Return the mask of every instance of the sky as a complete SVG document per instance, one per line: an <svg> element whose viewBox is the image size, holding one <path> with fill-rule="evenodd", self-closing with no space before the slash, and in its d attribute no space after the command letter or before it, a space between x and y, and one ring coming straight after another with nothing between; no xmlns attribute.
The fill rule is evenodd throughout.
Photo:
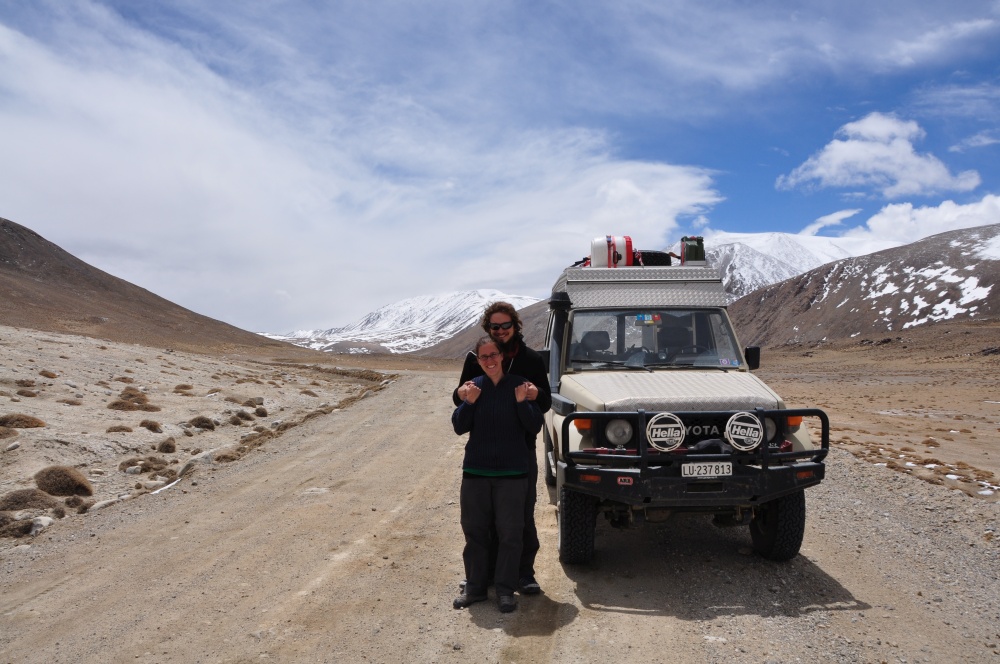
<svg viewBox="0 0 1000 664"><path fill-rule="evenodd" d="M593 237L629 234L638 248L663 249L684 235L773 231L848 238L860 253L954 229L1000 222L1000 1L903 0L818 2L617 0L604 2L440 0L396 1L0 0L0 216L28 227L84 261L199 313L248 329L278 333L345 325L380 307L405 298L481 288L545 298L562 268L588 254Z"/></svg>

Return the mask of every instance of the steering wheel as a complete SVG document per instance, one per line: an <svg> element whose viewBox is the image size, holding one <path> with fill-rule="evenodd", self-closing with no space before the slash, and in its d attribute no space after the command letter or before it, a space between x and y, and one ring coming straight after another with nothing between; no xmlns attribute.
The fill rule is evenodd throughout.
<svg viewBox="0 0 1000 664"><path fill-rule="evenodd" d="M680 347L673 355L698 354L711 352L711 349L701 345L694 344Z"/></svg>

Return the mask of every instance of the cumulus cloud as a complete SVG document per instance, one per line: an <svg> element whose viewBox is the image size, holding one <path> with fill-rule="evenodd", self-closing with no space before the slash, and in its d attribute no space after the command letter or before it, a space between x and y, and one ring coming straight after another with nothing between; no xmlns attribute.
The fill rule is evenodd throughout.
<svg viewBox="0 0 1000 664"><path fill-rule="evenodd" d="M953 175L944 163L933 155L916 153L914 143L924 138L924 130L914 121L905 121L891 115L874 112L857 121L846 124L837 131L838 138L832 141L789 174L778 177L776 185L779 190L787 190L802 186L872 189L889 199L915 195L924 196L947 191L971 191L981 183L979 173L970 170Z"/></svg>
<svg viewBox="0 0 1000 664"><path fill-rule="evenodd" d="M938 205L917 207L910 203L891 204L884 207L863 225L849 230L842 237L863 241L873 240L894 242L898 245L907 244L932 235L948 231L1000 223L1000 196L990 194L983 197L980 201L966 204L958 204L949 200Z"/></svg>

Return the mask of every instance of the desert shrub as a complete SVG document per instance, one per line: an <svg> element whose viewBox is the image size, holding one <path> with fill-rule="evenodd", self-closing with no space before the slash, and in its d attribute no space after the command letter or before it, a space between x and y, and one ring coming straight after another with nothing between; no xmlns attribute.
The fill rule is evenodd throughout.
<svg viewBox="0 0 1000 664"><path fill-rule="evenodd" d="M6 525L0 527L0 537L7 537L18 538L26 536L30 534L33 528L33 521L30 519L23 519L25 520L13 521Z"/></svg>
<svg viewBox="0 0 1000 664"><path fill-rule="evenodd" d="M8 510L13 511L27 509L49 509L58 505L58 501L53 497L46 493L38 489L23 489L10 492L0 498L0 510Z"/></svg>
<svg viewBox="0 0 1000 664"><path fill-rule="evenodd" d="M60 399L56 402L71 406L78 406L82 405L82 401L77 399L72 399L66 398L64 399Z"/></svg>
<svg viewBox="0 0 1000 664"><path fill-rule="evenodd" d="M108 409L122 411L134 411L139 409L139 406L132 402L119 399L109 403L107 407Z"/></svg>
<svg viewBox="0 0 1000 664"><path fill-rule="evenodd" d="M177 384L173 389L174 392L178 392L189 391L193 389L193 386L189 384Z"/></svg>
<svg viewBox="0 0 1000 664"><path fill-rule="evenodd" d="M313 391L309 389L304 389L300 391L301 394L314 397L318 397L318 395Z"/></svg>
<svg viewBox="0 0 1000 664"><path fill-rule="evenodd" d="M255 414L259 417L267 417L268 413L266 409L262 406L259 406L255 408Z"/></svg>
<svg viewBox="0 0 1000 664"><path fill-rule="evenodd" d="M205 416L197 416L189 421L189 424L194 427L205 430L215 430L215 423L209 418Z"/></svg>
<svg viewBox="0 0 1000 664"><path fill-rule="evenodd" d="M15 520L12 514L8 512L0 512L0 528L7 525Z"/></svg>
<svg viewBox="0 0 1000 664"><path fill-rule="evenodd" d="M57 378L58 374L54 372L47 370L42 370L38 374L46 378L53 379Z"/></svg>
<svg viewBox="0 0 1000 664"><path fill-rule="evenodd" d="M250 421L254 420L254 416L246 411L241 409L234 414L242 420Z"/></svg>
<svg viewBox="0 0 1000 664"><path fill-rule="evenodd" d="M224 399L225 401L230 403L239 404L241 403L239 399L235 397L231 396L226 396Z"/></svg>
<svg viewBox="0 0 1000 664"><path fill-rule="evenodd" d="M73 496L67 497L64 501L64 503L67 507L74 508L78 507L85 502L80 496Z"/></svg>
<svg viewBox="0 0 1000 664"><path fill-rule="evenodd" d="M176 450L176 445L175 440L172 436L160 442L157 446L156 450L161 453L174 453Z"/></svg>
<svg viewBox="0 0 1000 664"><path fill-rule="evenodd" d="M21 389L16 392L16 395L28 398L37 397L38 393L34 391L26 389Z"/></svg>
<svg viewBox="0 0 1000 664"><path fill-rule="evenodd" d="M37 472L34 477L37 488L51 495L60 496L70 496L74 495L93 496L93 488L85 476L77 469L66 466L49 466Z"/></svg>
<svg viewBox="0 0 1000 664"><path fill-rule="evenodd" d="M106 428L106 433L115 433L122 432L127 433L133 431L132 428L124 425L114 425Z"/></svg>
<svg viewBox="0 0 1000 664"><path fill-rule="evenodd" d="M213 388L208 391L207 395L212 395L221 392L221 388Z"/></svg>
<svg viewBox="0 0 1000 664"><path fill-rule="evenodd" d="M116 377L111 380L127 383L133 383L134 379L130 377L120 376L121 377Z"/></svg>
<svg viewBox="0 0 1000 664"><path fill-rule="evenodd" d="M188 429L184 429L183 432L185 436L189 437L193 437L194 434Z"/></svg>
<svg viewBox="0 0 1000 664"><path fill-rule="evenodd" d="M143 392L137 388L129 386L123 389L120 394L119 398L138 404L143 404L148 403L148 396Z"/></svg>
<svg viewBox="0 0 1000 664"><path fill-rule="evenodd" d="M94 505L96 501L92 500L88 500L90 501L85 501L80 504L76 509L78 514L83 514L89 511L90 508Z"/></svg>
<svg viewBox="0 0 1000 664"><path fill-rule="evenodd" d="M44 421L29 415L15 413L7 415L0 416L0 426L12 428L39 428L47 426Z"/></svg>
<svg viewBox="0 0 1000 664"><path fill-rule="evenodd" d="M241 426L243 422L238 416L234 414L228 419L229 423L236 426Z"/></svg>
<svg viewBox="0 0 1000 664"><path fill-rule="evenodd" d="M162 433L162 429L161 424L153 420L145 419L140 422L140 426L152 432L157 433Z"/></svg>
<svg viewBox="0 0 1000 664"><path fill-rule="evenodd" d="M19 433L15 429L8 427L4 426L0 426L0 440L8 438L16 437Z"/></svg>
<svg viewBox="0 0 1000 664"><path fill-rule="evenodd" d="M18 379L15 383L18 387L29 388L35 386L35 381L31 379Z"/></svg>

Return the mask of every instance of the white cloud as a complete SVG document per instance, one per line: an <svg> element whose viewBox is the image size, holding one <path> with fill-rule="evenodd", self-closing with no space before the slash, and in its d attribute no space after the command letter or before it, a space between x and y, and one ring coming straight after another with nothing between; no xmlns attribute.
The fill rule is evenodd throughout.
<svg viewBox="0 0 1000 664"><path fill-rule="evenodd" d="M25 225L92 264L194 310L249 329L276 331L344 324L389 302L421 294L492 286L510 293L543 296L561 268L589 252L589 239L610 232L630 233L660 247L681 217L700 215L721 200L709 169L615 158L602 131L575 128L527 129L456 121L423 101L387 87L364 99L338 100L332 91L312 91L331 104L302 124L301 112L290 119L173 47L135 31L107 13L99 13L59 51L0 25L0 194L4 216Z"/></svg>
<svg viewBox="0 0 1000 664"><path fill-rule="evenodd" d="M832 226L840 225L846 219L856 215L862 210L860 209L848 209L832 213L821 217L801 230L798 235L814 236L822 229Z"/></svg>
<svg viewBox="0 0 1000 664"><path fill-rule="evenodd" d="M898 66L908 67L920 63L938 61L943 54L958 49L968 48L969 43L979 38L995 38L1000 24L997 20L989 18L981 18L972 20L958 21L935 26L928 30L908 38L904 37L891 40L889 49L885 54L886 61Z"/></svg>
<svg viewBox="0 0 1000 664"><path fill-rule="evenodd" d="M923 196L946 191L968 191L976 188L981 182L979 174L974 171L965 171L953 176L945 165L933 155L916 153L913 143L924 138L924 132L916 122L900 120L894 116L876 112L841 127L836 133L842 139L835 139L789 174L778 178L775 186L785 190L814 183L821 188L831 187L875 189L883 196L889 199L915 195Z"/></svg>
<svg viewBox="0 0 1000 664"><path fill-rule="evenodd" d="M891 204L884 207L863 225L843 233L843 237L863 241L873 240L894 242L900 245L916 241L932 235L948 231L1000 223L1000 196L989 194L976 203L958 204L949 200L935 206L916 207L910 203Z"/></svg>
<svg viewBox="0 0 1000 664"><path fill-rule="evenodd" d="M1000 138L996 138L989 132L984 131L976 134L965 139L954 145L949 147L949 152L964 152L970 149L980 148L1000 143Z"/></svg>

